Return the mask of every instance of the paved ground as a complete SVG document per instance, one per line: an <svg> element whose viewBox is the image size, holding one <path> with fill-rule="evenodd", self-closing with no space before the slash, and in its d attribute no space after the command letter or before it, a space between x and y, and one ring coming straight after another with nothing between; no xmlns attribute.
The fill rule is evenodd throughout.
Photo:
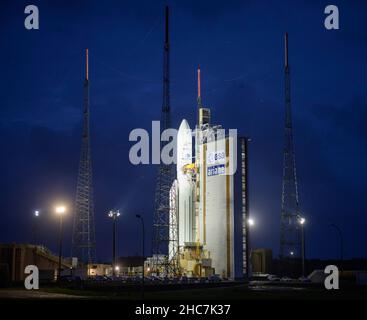
<svg viewBox="0 0 367 320"><path fill-rule="evenodd" d="M145 299L150 300L201 300L205 299L216 300L278 300L288 299L297 300L348 300L352 299L361 300L367 300L367 287L361 288L355 287L336 290L327 290L322 287L306 287L294 286L287 284L274 284L256 283L256 285L249 285L240 284L231 286L206 288L194 287L184 289L168 290L162 289L153 291L145 290ZM118 288L108 288L78 290L63 288L51 287L38 290L26 290L21 288L15 289L0 289L0 300L9 299L30 299L77 300L79 299L84 300L88 299L99 300L139 300L142 296L141 290L122 290Z"/></svg>
<svg viewBox="0 0 367 320"><path fill-rule="evenodd" d="M83 296L68 294L56 293L50 292L46 292L38 290L13 289L0 289L0 299L87 299L91 298L87 296Z"/></svg>

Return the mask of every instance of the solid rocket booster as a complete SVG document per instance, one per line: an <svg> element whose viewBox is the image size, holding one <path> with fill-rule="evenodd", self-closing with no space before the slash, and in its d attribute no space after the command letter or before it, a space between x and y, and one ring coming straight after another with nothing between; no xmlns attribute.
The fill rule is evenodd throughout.
<svg viewBox="0 0 367 320"><path fill-rule="evenodd" d="M179 225L184 227L179 227L179 246L183 246L187 242L191 242L195 241L194 229L195 225L194 195L194 184L191 179L191 174L186 172L185 166L192 163L192 137L191 130L187 121L183 119L178 131L177 140L177 173L178 189L179 205L178 209Z"/></svg>

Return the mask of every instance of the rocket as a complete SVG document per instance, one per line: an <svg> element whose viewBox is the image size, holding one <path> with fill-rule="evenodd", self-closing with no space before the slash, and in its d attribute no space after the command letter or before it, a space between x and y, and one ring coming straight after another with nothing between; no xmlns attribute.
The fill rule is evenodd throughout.
<svg viewBox="0 0 367 320"><path fill-rule="evenodd" d="M192 163L192 137L191 130L187 121L183 119L180 125L177 136L177 177L179 182L182 181L183 177L185 174L184 172L185 166Z"/></svg>
<svg viewBox="0 0 367 320"><path fill-rule="evenodd" d="M194 183L190 171L186 169L192 164L192 135L191 130L187 121L183 119L179 128L177 136L177 173L178 189L179 205L178 210L179 232L179 247L184 246L186 242L191 242L195 241L194 229L195 225L194 193Z"/></svg>

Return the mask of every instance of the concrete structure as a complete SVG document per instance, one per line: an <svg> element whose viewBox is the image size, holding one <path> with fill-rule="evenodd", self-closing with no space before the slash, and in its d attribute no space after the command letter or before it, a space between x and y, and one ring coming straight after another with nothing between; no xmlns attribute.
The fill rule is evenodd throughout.
<svg viewBox="0 0 367 320"><path fill-rule="evenodd" d="M58 257L45 247L36 245L26 244L0 244L0 273L2 278L6 281L23 281L27 275L24 272L25 267L29 265L36 265L39 269L40 280L55 280L56 278L58 266ZM70 270L71 266L66 260L62 260L62 268Z"/></svg>
<svg viewBox="0 0 367 320"><path fill-rule="evenodd" d="M118 272L115 274L118 276L142 276L143 266L133 266L129 267L123 267L119 268Z"/></svg>
<svg viewBox="0 0 367 320"><path fill-rule="evenodd" d="M117 259L117 263L116 264L118 268L116 275L123 276L131 276L142 275L143 268L143 264L145 264L145 262L142 256L128 256L126 257L121 257Z"/></svg>
<svg viewBox="0 0 367 320"><path fill-rule="evenodd" d="M272 272L272 250L270 249L255 249L251 251L252 272L255 274L271 274Z"/></svg>
<svg viewBox="0 0 367 320"><path fill-rule="evenodd" d="M91 277L96 276L111 276L112 274L112 265L110 264L88 264L87 267L87 275Z"/></svg>
<svg viewBox="0 0 367 320"><path fill-rule="evenodd" d="M164 272L165 260L166 262L167 258L166 255L162 254L160 255L154 255L151 257L147 257L147 258L144 262L145 275L154 275L163 274ZM160 266L157 270L157 260L158 262L158 266Z"/></svg>
<svg viewBox="0 0 367 320"><path fill-rule="evenodd" d="M200 156L196 162L199 170L198 197L198 205L199 209L198 220L198 237L208 252L212 261L212 265L216 273L229 278L241 277L242 269L238 264L242 264L242 255L237 257L237 265L235 259L234 245L235 241L242 242L242 235L235 231L234 188L235 158L236 158L233 137L225 136L223 128L213 129L209 127L204 134L206 138L202 144L199 140L199 152Z"/></svg>

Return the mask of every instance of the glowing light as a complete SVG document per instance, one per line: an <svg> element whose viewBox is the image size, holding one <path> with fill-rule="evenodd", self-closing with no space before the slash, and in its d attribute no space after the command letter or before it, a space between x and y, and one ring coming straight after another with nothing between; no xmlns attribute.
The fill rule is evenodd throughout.
<svg viewBox="0 0 367 320"><path fill-rule="evenodd" d="M119 217L120 215L120 214L119 210L115 211L111 211L113 210L109 211L108 216L108 217L113 218Z"/></svg>
<svg viewBox="0 0 367 320"><path fill-rule="evenodd" d="M58 206L55 208L55 212L58 214L64 214L66 211L66 207L64 206Z"/></svg>
<svg viewBox="0 0 367 320"><path fill-rule="evenodd" d="M248 219L248 222L249 226L254 226L255 223L253 219Z"/></svg>

